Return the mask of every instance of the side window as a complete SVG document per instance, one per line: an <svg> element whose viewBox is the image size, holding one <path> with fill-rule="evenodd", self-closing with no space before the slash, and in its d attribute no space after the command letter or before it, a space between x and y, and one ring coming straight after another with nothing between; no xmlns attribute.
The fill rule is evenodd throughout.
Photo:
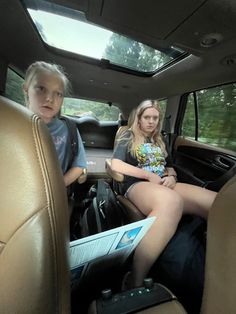
<svg viewBox="0 0 236 314"><path fill-rule="evenodd" d="M162 100L158 100L158 104L159 103L163 118L165 115L167 104L167 99L160 99Z"/></svg>
<svg viewBox="0 0 236 314"><path fill-rule="evenodd" d="M192 93L188 95L188 98L185 113L183 122L182 127L182 135L191 139L195 139L196 124L195 107L194 97L193 93Z"/></svg>
<svg viewBox="0 0 236 314"><path fill-rule="evenodd" d="M119 117L120 111L118 107L115 104L111 106L106 103L103 103L90 100L82 99L68 98L64 98L64 101L61 110L62 114L74 116L78 117L87 116L92 116L101 121L117 121Z"/></svg>
<svg viewBox="0 0 236 314"><path fill-rule="evenodd" d="M22 105L24 105L24 97L22 87L24 80L17 74L12 70L9 68L8 67L6 84L5 95L6 97Z"/></svg>
<svg viewBox="0 0 236 314"><path fill-rule="evenodd" d="M206 89L191 93L188 97L186 109L182 126L182 135L189 138L194 139L200 142L205 143L235 151L236 151L236 129L235 125L236 117L236 83L234 83L207 89Z"/></svg>
<svg viewBox="0 0 236 314"><path fill-rule="evenodd" d="M168 133L170 132L170 117L166 117L165 114L166 114L167 102L167 98L165 99L159 99L158 102L160 106L162 120L161 122L162 126L162 130Z"/></svg>

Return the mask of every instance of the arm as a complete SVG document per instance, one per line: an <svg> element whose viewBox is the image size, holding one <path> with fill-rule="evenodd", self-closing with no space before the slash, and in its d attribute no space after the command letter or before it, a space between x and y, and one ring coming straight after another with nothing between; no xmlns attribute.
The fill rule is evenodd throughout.
<svg viewBox="0 0 236 314"><path fill-rule="evenodd" d="M64 175L64 182L66 186L66 187L70 185L72 183L77 179L78 179L83 172L83 170L84 168L77 167L73 167L69 169Z"/></svg>
<svg viewBox="0 0 236 314"><path fill-rule="evenodd" d="M144 170L131 165L119 159L113 158L111 161L111 169L114 171L121 173L125 175L131 176L139 178L146 180L148 180L148 178L147 171Z"/></svg>
<svg viewBox="0 0 236 314"><path fill-rule="evenodd" d="M111 161L111 168L112 170L128 176L130 176L138 178L152 182L159 184L161 179L158 175L149 172L143 169L139 168L134 165L130 164L126 162L127 152L127 146L125 142L123 141L122 143L118 142L114 152L113 157Z"/></svg>
<svg viewBox="0 0 236 314"><path fill-rule="evenodd" d="M84 146L80 135L78 131L77 130L78 142L78 153L76 157L74 159L71 167L64 175L64 181L66 186L70 185L72 183L76 180L83 174L86 169L87 164L86 163L86 158Z"/></svg>
<svg viewBox="0 0 236 314"><path fill-rule="evenodd" d="M177 174L174 168L173 167L173 161L171 157L171 153L170 152L168 144L167 146L164 140L164 142L166 147L167 155L168 153L166 160L166 175L162 177L161 184L172 189L175 187L177 179Z"/></svg>
<svg viewBox="0 0 236 314"><path fill-rule="evenodd" d="M131 176L145 180L151 182L159 184L161 183L161 177L160 177L156 174L149 172L145 170L129 164L119 159L115 159L115 158L111 160L111 169L114 171L116 171L125 175Z"/></svg>
<svg viewBox="0 0 236 314"><path fill-rule="evenodd" d="M177 177L177 174L174 168L172 167L166 167L168 175L169 176L173 176Z"/></svg>

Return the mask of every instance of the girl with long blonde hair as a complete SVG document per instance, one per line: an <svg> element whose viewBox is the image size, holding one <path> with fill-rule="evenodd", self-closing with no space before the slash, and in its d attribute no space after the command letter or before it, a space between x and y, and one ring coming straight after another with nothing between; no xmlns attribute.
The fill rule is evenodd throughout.
<svg viewBox="0 0 236 314"><path fill-rule="evenodd" d="M161 113L159 105L156 100L144 100L137 108L132 122L129 128L121 137L117 142L114 152L111 164L112 170L119 172L125 175L125 179L121 186L122 193L147 217L155 216L156 219L149 230L136 249L133 259L132 269L126 279L126 283L128 288L141 286L150 269L155 261L162 252L175 232L178 224L183 214L187 213L197 215L207 219L208 212L216 196L215 192L193 185L177 182L177 176L161 135L161 121L160 117Z"/></svg>

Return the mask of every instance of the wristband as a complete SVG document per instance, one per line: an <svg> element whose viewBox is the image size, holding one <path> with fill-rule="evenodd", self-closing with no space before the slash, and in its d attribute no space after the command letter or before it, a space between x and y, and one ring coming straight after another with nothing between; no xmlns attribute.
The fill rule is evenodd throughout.
<svg viewBox="0 0 236 314"><path fill-rule="evenodd" d="M177 182L177 175L173 175L175 174L171 175L163 175L162 178L173 176Z"/></svg>

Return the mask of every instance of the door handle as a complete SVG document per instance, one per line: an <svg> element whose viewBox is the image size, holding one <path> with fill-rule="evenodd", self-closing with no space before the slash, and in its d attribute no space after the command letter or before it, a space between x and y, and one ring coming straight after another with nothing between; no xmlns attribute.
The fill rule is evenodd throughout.
<svg viewBox="0 0 236 314"><path fill-rule="evenodd" d="M213 160L215 161L215 165L219 166L225 169L229 169L230 167L230 165L228 164L226 159L220 156L218 156Z"/></svg>

